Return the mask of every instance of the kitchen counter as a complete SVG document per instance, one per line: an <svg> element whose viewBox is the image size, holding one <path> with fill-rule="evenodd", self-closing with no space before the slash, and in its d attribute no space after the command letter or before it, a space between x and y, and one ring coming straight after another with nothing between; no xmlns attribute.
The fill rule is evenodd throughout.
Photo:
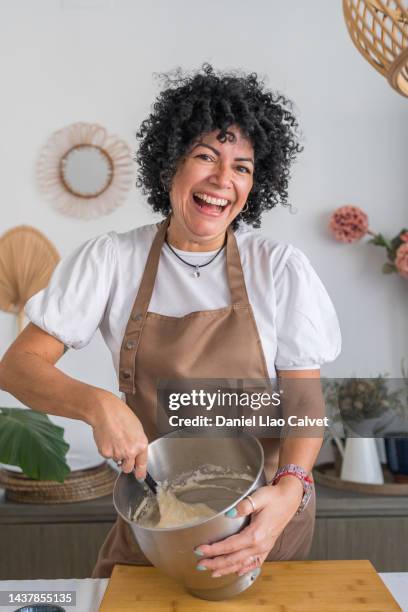
<svg viewBox="0 0 408 612"><path fill-rule="evenodd" d="M33 575L33 569L38 570L37 576L77 576L79 579L37 580L0 580L0 590L28 591L75 590L78 604L74 607L66 607L67 611L96 612L107 586L108 580L81 579L81 576L89 576L97 551L103 538L116 516L110 496L90 501L71 504L48 505L28 505L5 501L0 489L0 537L3 551L8 550L7 554L0 554L0 564L3 568L3 577L28 576ZM380 576L404 612L408 612L408 581L406 543L408 536L408 497L395 497L369 496L317 486L317 525L311 558L330 559L370 558L378 571L385 570ZM0 612L13 612L18 606L0 606ZM87 540L87 554L84 556L83 539ZM390 559L386 566L381 565L386 557ZM11 566L16 566L11 575L7 574ZM397 567L398 548L402 549Z"/></svg>
<svg viewBox="0 0 408 612"><path fill-rule="evenodd" d="M73 611L84 612L97 612L104 593L107 587L108 579L87 579L77 580L72 579L68 580L37 580L15 581L0 581L0 590L15 591L54 591L58 590L65 591L76 591L76 606L70 606L66 608L67 612ZM403 612L408 612L408 572L401 573L385 573L379 574L385 584L401 608ZM18 606L0 606L0 612L14 612Z"/></svg>

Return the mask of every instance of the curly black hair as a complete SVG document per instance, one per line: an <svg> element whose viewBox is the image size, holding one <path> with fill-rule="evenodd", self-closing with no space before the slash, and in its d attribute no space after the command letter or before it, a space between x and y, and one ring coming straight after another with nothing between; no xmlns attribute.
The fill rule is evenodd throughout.
<svg viewBox="0 0 408 612"><path fill-rule="evenodd" d="M141 188L153 210L167 216L171 209L168 191L179 162L187 152L192 142L203 134L219 129L218 140L224 143L228 136L227 129L233 125L238 126L244 135L249 138L254 149L255 163L253 186L247 200L248 207L232 223L235 230L239 218L254 227L259 227L262 213L273 208L277 203L288 205L288 181L290 177L290 167L296 156L303 148L299 143L299 130L291 101L282 95L267 90L264 83L256 73L244 74L235 72L216 72L211 65L205 64L190 76L179 70L157 76L165 80L165 88L159 95L148 118L143 121L136 135L140 143L135 159L138 163L137 186Z"/></svg>

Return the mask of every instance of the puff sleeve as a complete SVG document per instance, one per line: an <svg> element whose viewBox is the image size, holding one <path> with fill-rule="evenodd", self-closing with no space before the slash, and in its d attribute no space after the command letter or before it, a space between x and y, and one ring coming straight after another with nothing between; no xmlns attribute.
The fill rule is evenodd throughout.
<svg viewBox="0 0 408 612"><path fill-rule="evenodd" d="M281 272L276 281L276 294L277 306L276 324L277 332L277 351L275 361L276 370L291 369L312 369L319 368L323 363L333 361L341 351L341 337L339 325L335 310L328 294L306 256L298 249L290 247L288 256Z"/></svg>
<svg viewBox="0 0 408 612"><path fill-rule="evenodd" d="M109 299L115 262L115 250L111 236L107 234L88 241L67 257L60 261L55 269L48 286L30 298L25 306L25 313L30 321L71 348L78 349L88 344L101 323Z"/></svg>

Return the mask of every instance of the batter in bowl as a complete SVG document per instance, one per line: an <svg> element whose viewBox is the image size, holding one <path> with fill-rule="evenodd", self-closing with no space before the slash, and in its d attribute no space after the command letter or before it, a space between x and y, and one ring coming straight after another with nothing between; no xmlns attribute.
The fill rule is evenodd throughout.
<svg viewBox="0 0 408 612"><path fill-rule="evenodd" d="M183 474L169 484L168 482L158 483L157 493L156 497L147 490L146 495L132 517L134 521L145 527L164 528L179 527L196 524L215 515L222 509L227 507L241 495L248 488L248 481L252 481L253 477L248 474L226 471L218 466L206 466L189 474ZM184 496L184 500L179 498Z"/></svg>

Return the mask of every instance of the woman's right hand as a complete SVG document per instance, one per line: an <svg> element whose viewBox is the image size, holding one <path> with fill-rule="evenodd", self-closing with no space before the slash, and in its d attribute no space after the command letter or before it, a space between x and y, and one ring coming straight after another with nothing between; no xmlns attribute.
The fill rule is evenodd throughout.
<svg viewBox="0 0 408 612"><path fill-rule="evenodd" d="M112 458L116 461L123 460L121 467L122 471L129 473L134 469L136 478L144 479L146 475L147 463L148 441L140 421L128 406L115 395L107 391L98 394L98 399L92 410L94 417L88 421L93 428L93 435L100 454L106 458Z"/></svg>

